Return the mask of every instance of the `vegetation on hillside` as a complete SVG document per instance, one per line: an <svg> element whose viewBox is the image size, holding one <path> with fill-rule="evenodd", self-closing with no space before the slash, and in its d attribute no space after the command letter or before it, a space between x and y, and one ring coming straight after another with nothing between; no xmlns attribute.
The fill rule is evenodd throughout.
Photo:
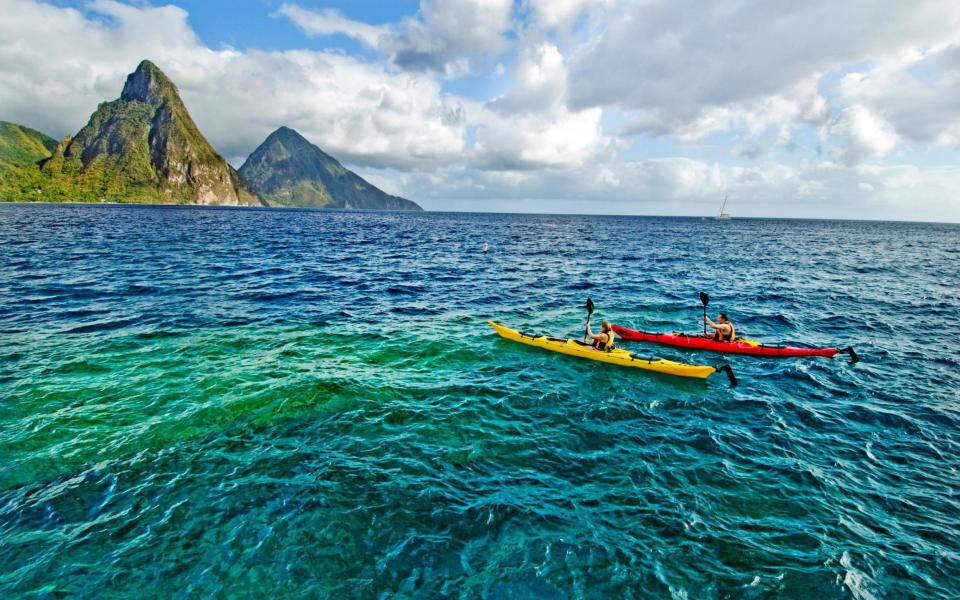
<svg viewBox="0 0 960 600"><path fill-rule="evenodd" d="M239 171L246 184L273 206L403 210L421 210L415 202L387 194L344 167L335 159L307 140L293 129L282 127L272 133L248 158Z"/></svg>

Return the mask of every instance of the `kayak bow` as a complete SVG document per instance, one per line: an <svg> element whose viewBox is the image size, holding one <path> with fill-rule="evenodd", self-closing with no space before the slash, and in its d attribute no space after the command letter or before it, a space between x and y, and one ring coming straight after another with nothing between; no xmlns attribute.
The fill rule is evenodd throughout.
<svg viewBox="0 0 960 600"><path fill-rule="evenodd" d="M737 381L729 365L717 367L706 365L690 365L662 359L641 357L624 349L616 349L609 351L596 350L591 345L572 339L562 339L517 331L492 321L487 322L501 337L509 340L567 355L579 357L606 363L635 368L666 374L684 377L704 379L715 373L722 372L726 373L732 385L737 385Z"/></svg>
<svg viewBox="0 0 960 600"><path fill-rule="evenodd" d="M631 341L644 341L691 349L707 350L726 353L758 356L781 357L800 357L813 356L832 357L839 353L846 353L850 355L852 363L860 360L851 346L841 350L837 348L805 348L777 345L773 346L765 345L755 341L738 339L732 342L719 342L708 338L681 334L653 333L626 328L617 325L613 325L614 332L623 339Z"/></svg>

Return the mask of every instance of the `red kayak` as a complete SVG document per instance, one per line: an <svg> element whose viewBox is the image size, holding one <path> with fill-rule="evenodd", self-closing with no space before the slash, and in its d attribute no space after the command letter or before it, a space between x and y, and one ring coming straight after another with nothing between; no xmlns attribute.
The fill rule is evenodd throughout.
<svg viewBox="0 0 960 600"><path fill-rule="evenodd" d="M634 341L645 341L692 349L700 349L735 354L777 357L798 357L815 356L832 357L840 352L849 354L853 363L860 360L851 346L843 349L833 348L806 348L777 345L766 345L750 340L738 339L732 342L719 342L705 337L680 334L652 333L625 328L617 325L612 325L615 334L625 340Z"/></svg>

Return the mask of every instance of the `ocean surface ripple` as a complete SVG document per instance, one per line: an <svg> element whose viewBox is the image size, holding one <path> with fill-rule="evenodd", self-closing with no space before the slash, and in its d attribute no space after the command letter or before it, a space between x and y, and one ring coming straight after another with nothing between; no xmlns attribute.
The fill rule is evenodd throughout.
<svg viewBox="0 0 960 600"><path fill-rule="evenodd" d="M150 207L2 205L0 211L0 591L4 597L153 596L569 598L960 598L960 225L892 223L313 211ZM595 318L652 330L696 332L701 326L700 289L711 294L710 314L727 310L744 336L774 342L855 347L863 360L732 357L631 343L638 352L687 362L732 365L742 385L679 379L560 356L500 340L484 322L489 318L526 330L579 338L587 295L598 305Z"/></svg>

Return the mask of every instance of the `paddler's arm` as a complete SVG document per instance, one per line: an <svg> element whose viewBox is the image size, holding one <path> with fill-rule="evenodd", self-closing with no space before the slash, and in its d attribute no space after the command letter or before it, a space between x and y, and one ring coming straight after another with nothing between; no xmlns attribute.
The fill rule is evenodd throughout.
<svg viewBox="0 0 960 600"><path fill-rule="evenodd" d="M599 340L605 344L608 342L608 339L612 334L601 332L594 334L588 330L587 337L593 340Z"/></svg>
<svg viewBox="0 0 960 600"><path fill-rule="evenodd" d="M591 339L598 339L599 334L600 335L604 335L602 333L598 334L593 334L590 328L590 325L588 321L586 324L586 336Z"/></svg>
<svg viewBox="0 0 960 600"><path fill-rule="evenodd" d="M726 334L730 332L730 324L718 324L712 321L709 317L705 317L705 321L709 327L721 333Z"/></svg>

